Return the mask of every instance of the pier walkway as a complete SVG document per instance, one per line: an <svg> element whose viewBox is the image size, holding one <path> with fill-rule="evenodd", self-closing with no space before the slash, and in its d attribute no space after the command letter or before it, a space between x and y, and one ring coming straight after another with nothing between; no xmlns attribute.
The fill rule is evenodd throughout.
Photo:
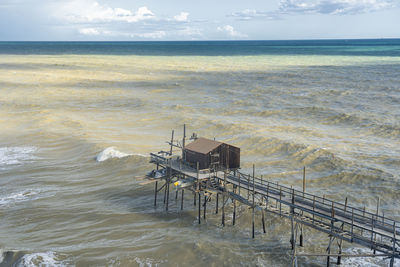
<svg viewBox="0 0 400 267"><path fill-rule="evenodd" d="M155 180L155 206L157 202L157 193L164 189L164 202L168 211L169 188L171 184L175 184L178 191L181 191L181 210L183 206L183 196L185 189L193 192L195 205L198 196L198 219L201 223L201 208L205 209L203 216L205 220L207 203L214 197L216 201L216 214L219 210L219 197L223 198L220 211L222 215L222 225L225 225L225 206L233 203L233 212L232 223L235 224L236 216L236 206L240 204L249 206L252 210L252 236L254 239L254 228L255 212L261 212L263 229L265 234L265 211L290 220L291 230L292 265L297 266L297 257L306 256L327 256L327 267L331 262L331 257L337 257L336 264L340 264L342 257L383 257L390 258L390 266L393 266L395 259L400 259L400 223L379 214L379 203L376 212L371 212L348 204L347 198L341 203L305 192L305 168L303 180L303 191L299 190L263 179L255 176L254 165L252 174L245 174L236 170L225 169L217 171L199 170L181 160L180 155L174 155L167 152L152 153L150 162L157 165L157 169L165 169L163 176ZM298 245L303 246L303 226L312 228L329 236L329 243L325 253L317 254L299 254L296 249ZM353 255L346 255L342 253L342 241L356 244L371 249L371 254ZM158 188L158 181L165 181L164 185ZM336 253L331 253L334 248L338 249Z"/></svg>

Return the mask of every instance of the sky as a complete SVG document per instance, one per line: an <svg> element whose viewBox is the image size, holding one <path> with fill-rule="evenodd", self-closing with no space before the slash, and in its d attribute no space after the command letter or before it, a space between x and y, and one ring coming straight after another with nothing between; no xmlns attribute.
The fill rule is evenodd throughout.
<svg viewBox="0 0 400 267"><path fill-rule="evenodd" d="M149 41L188 40L277 40L300 39L344 39L367 38L400 38L400 0L250 0L246 1L206 0L197 1L183 0L36 0L0 0L0 41Z"/></svg>

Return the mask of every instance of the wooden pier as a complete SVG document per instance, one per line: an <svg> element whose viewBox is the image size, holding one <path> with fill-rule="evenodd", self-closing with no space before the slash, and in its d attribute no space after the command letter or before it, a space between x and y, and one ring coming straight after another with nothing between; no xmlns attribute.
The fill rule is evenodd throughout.
<svg viewBox="0 0 400 267"><path fill-rule="evenodd" d="M175 198L178 198L178 190L181 194L181 209L183 209L184 192L189 191L193 196L193 204L198 207L198 223L205 219L207 203L215 198L216 204L216 213L221 212L221 225L225 225L226 205L233 205L232 223L234 226L236 219L236 211L239 204L248 206L252 213L252 237L255 238L255 215L261 213L263 232L266 233L265 224L266 212L289 220L291 227L290 245L292 250L291 266L297 266L297 258L305 256L317 256L326 257L326 265L330 267L331 263L340 264L343 257L382 257L390 259L390 266L393 267L395 259L400 259L400 223L384 216L379 214L379 198L376 212L372 212L349 205L347 199L340 203L312 194L305 192L305 167L303 171L303 188L299 190L266 180L256 176L254 164L252 174L242 173L239 168L229 168L230 153L225 153L225 166L218 164L206 169L199 169L199 162L195 163L186 161L185 146L186 133L185 126L182 142L174 141L173 134L170 143L170 150L151 154L150 162L155 164L156 168L153 173L160 173L158 177L149 176L150 179L155 181L155 190L154 203L156 207L158 192L164 191L163 200L166 210L168 210L170 188L171 184L177 189ZM329 242L325 253L317 254L301 254L297 252L297 246L304 246L303 227L309 227L328 235ZM343 241L370 249L372 253L355 255L342 253ZM173 152L174 147L179 149L178 153ZM229 147L222 144L222 149ZM159 182L163 182L162 186L158 187Z"/></svg>

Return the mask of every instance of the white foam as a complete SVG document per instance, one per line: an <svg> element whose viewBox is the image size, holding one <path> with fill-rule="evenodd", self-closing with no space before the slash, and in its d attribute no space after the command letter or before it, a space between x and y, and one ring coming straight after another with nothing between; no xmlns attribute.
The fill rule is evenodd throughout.
<svg viewBox="0 0 400 267"><path fill-rule="evenodd" d="M4 196L0 196L0 205L7 205L12 203L24 201L29 200L31 200L40 192L36 190L25 190L23 191L14 193L10 193L10 194Z"/></svg>
<svg viewBox="0 0 400 267"><path fill-rule="evenodd" d="M0 264L3 262L4 258L3 254L3 250L1 248L0 251Z"/></svg>
<svg viewBox="0 0 400 267"><path fill-rule="evenodd" d="M365 257L361 258L353 257L345 257L343 258L342 259L342 266L350 267L375 267L388 266L391 259L387 259L382 257ZM372 251L366 248L349 248L344 251L345 254L372 254ZM399 267L400 267L400 260L395 260L395 262L394 266Z"/></svg>
<svg viewBox="0 0 400 267"><path fill-rule="evenodd" d="M36 158L33 154L37 151L37 147L0 147L0 168L3 166L9 165L13 165L22 164L22 163Z"/></svg>
<svg viewBox="0 0 400 267"><path fill-rule="evenodd" d="M112 158L121 158L129 156L131 156L134 154L130 154L118 151L115 147L108 147L98 154L96 158L96 161L100 162L105 161Z"/></svg>
<svg viewBox="0 0 400 267"><path fill-rule="evenodd" d="M25 254L17 263L16 266L32 267L36 267L38 266L42 267L53 266L67 266L67 263L63 261L58 259L56 254L54 252L48 251L50 252L40 253Z"/></svg>

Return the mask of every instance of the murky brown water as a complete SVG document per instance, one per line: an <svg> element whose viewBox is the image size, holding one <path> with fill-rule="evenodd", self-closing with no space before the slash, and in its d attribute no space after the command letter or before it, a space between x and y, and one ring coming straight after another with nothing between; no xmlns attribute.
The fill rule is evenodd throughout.
<svg viewBox="0 0 400 267"><path fill-rule="evenodd" d="M143 184L140 177L153 167L148 163L147 153L164 149L172 128L181 131L182 123L187 123L189 133L196 132L201 136L228 142L241 148L242 169L247 172L254 162L258 173L271 180L300 187L303 165L307 168L307 190L340 201L348 196L350 204L375 210L376 196L381 198L381 210L389 217L400 220L400 176L400 59L395 57L317 56L236 56L214 57L187 56L173 57L163 56L38 55L32 56L0 55L0 231L1 265L34 266L48 265L145 266L286 266L290 263L289 226L287 221L267 214L267 234L262 234L261 221L257 221L256 239L251 239L251 213L243 206L235 227L230 226L230 216L226 227L221 227L219 215L213 215L211 205L207 221L198 226L191 194L186 195L184 212L173 197L169 212L165 212L161 202L157 209L153 207L153 184ZM305 234L306 252L322 252L328 243L328 237L307 229ZM376 259L344 259L344 266L386 266L388 261ZM325 258L299 258L299 264L305 266L325 264ZM345 243L345 252L370 252L360 248L351 248Z"/></svg>

